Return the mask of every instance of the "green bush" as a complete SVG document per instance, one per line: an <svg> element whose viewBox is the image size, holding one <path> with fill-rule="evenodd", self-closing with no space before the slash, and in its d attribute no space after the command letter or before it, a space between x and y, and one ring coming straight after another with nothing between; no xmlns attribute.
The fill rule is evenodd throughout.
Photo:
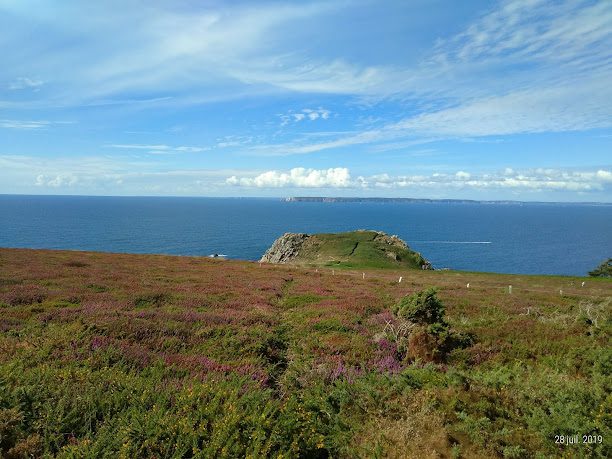
<svg viewBox="0 0 612 459"><path fill-rule="evenodd" d="M452 331L445 317L445 306L438 298L436 289L432 287L405 297L398 302L393 308L393 312L399 320L409 322L415 326L407 340L407 357L412 360L420 360L442 362L453 349L469 347L475 342L474 336L470 334L463 334ZM398 347L403 348L406 343L404 338L403 342L398 342Z"/></svg>
<svg viewBox="0 0 612 459"><path fill-rule="evenodd" d="M446 323L444 319L445 307L437 297L437 290L432 287L405 297L393 307L393 312L396 316L412 322L419 325L429 325L438 324L445 325Z"/></svg>
<svg viewBox="0 0 612 459"><path fill-rule="evenodd" d="M589 272L589 276L594 277L605 277L607 278L612 277L612 258L608 258L607 260L602 262L599 266L592 271Z"/></svg>

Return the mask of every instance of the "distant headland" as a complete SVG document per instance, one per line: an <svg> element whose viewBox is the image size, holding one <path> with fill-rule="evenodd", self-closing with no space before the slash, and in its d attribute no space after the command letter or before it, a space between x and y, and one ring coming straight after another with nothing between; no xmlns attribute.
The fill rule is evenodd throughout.
<svg viewBox="0 0 612 459"><path fill-rule="evenodd" d="M286 202L311 202L334 203L429 203L452 204L485 204L518 205L593 205L610 206L612 203L598 202L554 202L532 201L494 200L445 199L409 198L399 197L395 198L385 197L286 197L281 199Z"/></svg>

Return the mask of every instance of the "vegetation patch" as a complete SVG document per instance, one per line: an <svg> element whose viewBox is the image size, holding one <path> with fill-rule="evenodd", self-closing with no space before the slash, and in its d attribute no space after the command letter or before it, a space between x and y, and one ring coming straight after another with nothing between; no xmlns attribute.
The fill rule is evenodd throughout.
<svg viewBox="0 0 612 459"><path fill-rule="evenodd" d="M0 284L0 457L283 457L288 458L451 457L612 457L610 411L612 281L605 279L491 274L394 269L329 271L306 266L263 264L180 257L81 253L78 258L89 265L78 269L63 265L72 252L0 249L0 279L24 279L24 282ZM556 444L555 435L590 435L596 441L573 444ZM362 243L344 248L358 255Z"/></svg>
<svg viewBox="0 0 612 459"><path fill-rule="evenodd" d="M290 295L282 297L280 304L285 308L289 309L293 308L297 308L309 305L321 301L324 297L318 295L312 294L300 294L298 295Z"/></svg>
<svg viewBox="0 0 612 459"><path fill-rule="evenodd" d="M148 294L140 295L135 298L133 302L134 306L138 308L161 307L169 301L169 295L162 293L150 293Z"/></svg>
<svg viewBox="0 0 612 459"><path fill-rule="evenodd" d="M593 277L597 277L612 278L612 258L608 258L607 260L603 262L596 268L592 271L589 272L589 276Z"/></svg>

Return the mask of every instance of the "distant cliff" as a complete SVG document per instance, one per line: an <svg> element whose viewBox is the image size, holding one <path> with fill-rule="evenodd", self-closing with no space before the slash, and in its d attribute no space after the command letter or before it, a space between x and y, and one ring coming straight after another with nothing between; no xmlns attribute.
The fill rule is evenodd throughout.
<svg viewBox="0 0 612 459"><path fill-rule="evenodd" d="M397 198L375 197L287 197L281 199L286 202L313 202L336 203L415 203L462 204L484 204L507 205L556 205L563 206L581 204L581 205L610 206L612 203L598 202L582 202L578 203L556 202L520 201L504 200L480 200L458 199L435 199L413 198Z"/></svg>
<svg viewBox="0 0 612 459"><path fill-rule="evenodd" d="M519 201L490 201L459 199L436 199L414 198L394 198L372 197L288 197L281 199L286 202L313 202L336 203L420 203L465 204L507 204L512 205L539 204L535 202L527 203ZM539 203L542 204L552 204L550 203Z"/></svg>
<svg viewBox="0 0 612 459"><path fill-rule="evenodd" d="M424 268L431 269L430 263L417 252L411 250L405 242L396 236L389 236L383 232L370 230L357 230L352 232L310 235L302 233L286 233L275 241L262 257L260 262L298 264L319 266L355 268Z"/></svg>

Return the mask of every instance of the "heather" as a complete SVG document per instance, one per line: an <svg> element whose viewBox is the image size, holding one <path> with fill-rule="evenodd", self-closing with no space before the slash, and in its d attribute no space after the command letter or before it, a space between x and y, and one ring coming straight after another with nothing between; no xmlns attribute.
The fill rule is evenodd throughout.
<svg viewBox="0 0 612 459"><path fill-rule="evenodd" d="M370 269L354 272L349 269L304 268L202 258L10 249L0 249L0 456L6 457L447 457L610 457L612 351L610 347L612 281L602 278L522 276L444 271ZM603 444L558 445L554 435L602 434Z"/></svg>

